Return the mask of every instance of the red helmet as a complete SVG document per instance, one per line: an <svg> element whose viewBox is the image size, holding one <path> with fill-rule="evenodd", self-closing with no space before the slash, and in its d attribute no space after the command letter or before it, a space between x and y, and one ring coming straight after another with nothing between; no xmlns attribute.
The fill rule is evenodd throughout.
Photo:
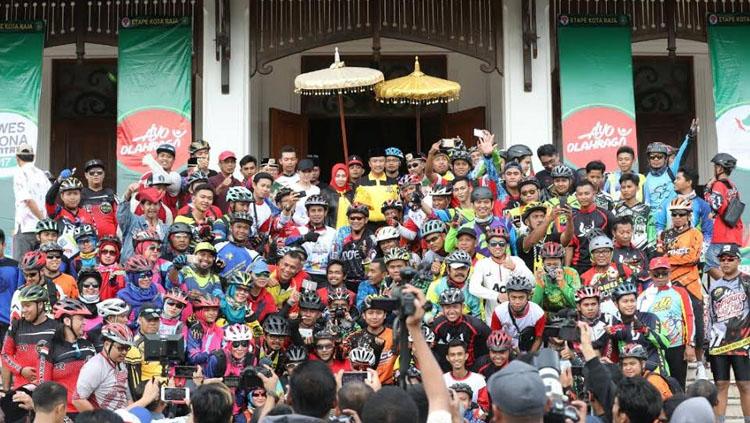
<svg viewBox="0 0 750 423"><path fill-rule="evenodd" d="M135 255L130 257L127 261L125 265L125 271L134 273L150 271L153 267L153 264L148 261L144 256L139 255Z"/></svg>
<svg viewBox="0 0 750 423"><path fill-rule="evenodd" d="M219 298L209 294L205 294L193 300L192 303L193 307L197 309L200 308L215 307L219 308L220 302Z"/></svg>
<svg viewBox="0 0 750 423"><path fill-rule="evenodd" d="M41 270L45 266L46 262L46 256L39 251L28 251L23 257L21 261L20 266L21 270L31 271L34 270Z"/></svg>
<svg viewBox="0 0 750 423"><path fill-rule="evenodd" d="M500 237L508 241L510 237L507 230L502 226L496 226L494 227L487 227L485 231L485 236L487 240L496 237Z"/></svg>
<svg viewBox="0 0 750 423"><path fill-rule="evenodd" d="M575 296L576 302L579 302L587 298L595 298L599 300L601 299L601 294L598 286L585 286L580 288L576 291Z"/></svg>
<svg viewBox="0 0 750 423"><path fill-rule="evenodd" d="M101 334L102 338L110 340L119 344L131 346L135 345L134 344L133 333L125 324L119 323L110 323L105 325L102 329Z"/></svg>
<svg viewBox="0 0 750 423"><path fill-rule="evenodd" d="M187 305L188 301L187 294L178 287L174 287L164 293L164 300L170 299L177 302L182 304Z"/></svg>
<svg viewBox="0 0 750 423"><path fill-rule="evenodd" d="M508 349L512 348L512 340L506 332L502 330L493 330L487 339L487 347L492 351L508 350Z"/></svg>
<svg viewBox="0 0 750 423"><path fill-rule="evenodd" d="M545 242L542 247L540 254L542 258L563 258L565 254L564 255L564 250L563 246L559 243L555 242Z"/></svg>
<svg viewBox="0 0 750 423"><path fill-rule="evenodd" d="M53 307L53 313L55 319L59 319L64 316L71 316L76 315L89 316L92 314L85 305L78 300L66 297L59 300Z"/></svg>

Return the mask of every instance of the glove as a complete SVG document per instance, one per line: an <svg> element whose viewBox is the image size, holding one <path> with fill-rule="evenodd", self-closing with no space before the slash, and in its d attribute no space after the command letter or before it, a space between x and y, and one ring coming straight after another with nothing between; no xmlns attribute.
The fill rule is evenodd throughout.
<svg viewBox="0 0 750 423"><path fill-rule="evenodd" d="M246 307L245 314L245 322L248 323L253 322L258 320L258 318L257 314L253 311L251 307Z"/></svg>
<svg viewBox="0 0 750 423"><path fill-rule="evenodd" d="M58 181L68 178L72 176L72 172L71 170L66 168L61 171L58 177Z"/></svg>
<svg viewBox="0 0 750 423"><path fill-rule="evenodd" d="M226 262L220 258L217 258L215 261L214 265L216 269L220 272L222 270L226 267Z"/></svg>
<svg viewBox="0 0 750 423"><path fill-rule="evenodd" d="M183 254L179 254L181 255L176 256L172 262L176 269L179 270L183 267L187 265L188 263L187 255Z"/></svg>
<svg viewBox="0 0 750 423"><path fill-rule="evenodd" d="M305 242L317 242L317 241L320 236L320 234L314 231L311 231L306 234L305 234L303 238Z"/></svg>

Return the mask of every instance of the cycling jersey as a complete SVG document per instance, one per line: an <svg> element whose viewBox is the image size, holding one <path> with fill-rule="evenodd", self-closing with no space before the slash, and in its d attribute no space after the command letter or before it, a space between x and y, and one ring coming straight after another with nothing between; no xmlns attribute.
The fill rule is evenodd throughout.
<svg viewBox="0 0 750 423"><path fill-rule="evenodd" d="M220 272L220 277L226 277L236 271L243 272L247 272L251 271L253 265L257 259L261 258L260 254L244 245L239 244L232 241L224 241L215 245L217 253L217 258L222 260L226 265Z"/></svg>
<svg viewBox="0 0 750 423"><path fill-rule="evenodd" d="M502 369L502 367L497 367L493 362L488 354L477 358L474 363L473 370L488 379L496 372ZM513 357L509 357L509 361L510 359ZM505 364L507 365L507 361Z"/></svg>
<svg viewBox="0 0 750 423"><path fill-rule="evenodd" d="M509 258L515 265L513 272L501 264L496 262L492 257L488 257L478 260L473 267L469 281L469 292L484 301L484 314L487 318L488 323L493 311L498 304L497 299L499 294L504 291L504 287L508 280L513 276L520 276L530 280L534 278L532 273L521 259L510 255Z"/></svg>
<svg viewBox="0 0 750 423"><path fill-rule="evenodd" d="M490 333L489 327L482 321L472 316L468 316L464 315L454 322L449 321L445 316L440 315L429 325L435 334L435 344L433 348L433 352L439 363L444 371L448 371L450 367L446 357L448 350L448 344L453 340L458 339L465 343L467 347L467 356L466 367L470 368L477 357L487 354L487 348L486 343Z"/></svg>
<svg viewBox="0 0 750 423"><path fill-rule="evenodd" d="M13 375L13 388L16 389L33 381L27 379L21 375L21 370L27 366L37 371L39 359L37 349L37 344L41 341L45 341L49 344L59 324L56 320L46 319L42 322L35 325L23 319L13 321L7 332L3 345L1 354L3 367L8 369Z"/></svg>
<svg viewBox="0 0 750 423"><path fill-rule="evenodd" d="M541 278L535 277L536 283L530 300L539 305L549 314L553 314L563 309L576 307L575 293L581 285L580 277L576 271L570 267L562 267L563 273L563 279L562 286L545 274Z"/></svg>
<svg viewBox="0 0 750 423"><path fill-rule="evenodd" d="M463 310L464 314L474 316L479 318L483 318L484 310L481 305L481 300L469 292L469 280L459 286L452 281L449 281L447 275L432 282L429 286L426 295L426 300L432 303L432 310L426 313L427 322L431 318L437 315L441 308L439 301L440 294L449 287L460 288L463 292L465 300Z"/></svg>
<svg viewBox="0 0 750 423"><path fill-rule="evenodd" d="M750 348L750 304L748 300L750 296L750 275L741 273L736 277L729 280L723 278L713 282L710 287L708 294L709 300L708 326L710 335L709 355L740 355L747 356Z"/></svg>
<svg viewBox="0 0 750 423"><path fill-rule="evenodd" d="M381 384L389 384L393 383L393 378L395 362L398 356L398 345L393 343L393 333L391 328L383 328L379 334L375 335L364 329L353 333L343 342L353 348L360 346L368 346L373 349L376 359L376 367ZM381 339L377 342L375 338Z"/></svg>
<svg viewBox="0 0 750 423"><path fill-rule="evenodd" d="M186 348L188 355L188 363L195 365L207 363L210 352L221 348L223 339L223 329L214 324L208 325L197 321L189 328L186 344Z"/></svg>
<svg viewBox="0 0 750 423"><path fill-rule="evenodd" d="M492 316L491 329L494 330L502 329L513 339L513 347L523 352L529 352L519 347L519 340L522 332L528 328L533 332L534 337L538 339L542 336L546 322L544 310L540 306L530 301L525 308L521 316L511 315L509 302L505 302L497 306Z"/></svg>
<svg viewBox="0 0 750 423"><path fill-rule="evenodd" d="M613 201L611 196L607 192L603 191L600 191L595 194L594 199L594 203L599 207L605 210L611 210L613 206Z"/></svg>
<svg viewBox="0 0 750 423"><path fill-rule="evenodd" d="M96 351L92 343L84 339L78 339L74 344L66 341L60 341L52 342L47 357L43 360L39 360L38 378L40 383L47 381L53 381L62 384L67 390L67 413L77 413L78 411L72 402L80 372L85 363L91 358L96 355Z"/></svg>
<svg viewBox="0 0 750 423"><path fill-rule="evenodd" d="M711 215L712 210L708 203L704 199L697 197L695 191L685 195L674 193L662 206L661 210L659 210L654 221L656 232L659 233L667 228L672 227L672 220L671 215L668 209L672 199L677 198L682 198L690 200L692 205L691 222L691 226L701 231L704 238L704 244L710 244L713 236L714 219Z"/></svg>
<svg viewBox="0 0 750 423"><path fill-rule="evenodd" d="M677 283L688 290L691 295L698 300L702 299L702 289L698 267L703 246L703 237L701 232L694 228L689 228L681 232L674 228L663 231L660 237L660 244L668 257L671 267L671 280Z"/></svg>
<svg viewBox="0 0 750 423"><path fill-rule="evenodd" d="M516 255L517 235L511 220L504 217L492 216L488 221L481 222L474 218L461 226L462 227L468 227L473 229L476 235L476 252L486 257L490 255L485 234L487 228L503 227L509 235L509 244L512 255ZM446 252L453 252L456 248L458 231L460 227L455 227L451 226L445 239L444 248Z"/></svg>
<svg viewBox="0 0 750 423"><path fill-rule="evenodd" d="M661 325L660 332L666 334L670 348L694 343L694 318L691 301L688 292L683 288L669 283L661 288L653 285L646 289L638 296L637 303L638 310L655 314L658 318Z"/></svg>
<svg viewBox="0 0 750 423"><path fill-rule="evenodd" d="M673 182L675 175L678 171L683 156L687 148L690 138L686 136L677 153L675 159L671 165L667 165L657 170L651 169L646 175L646 180L643 187L644 193L644 202L650 206L652 214L658 211L667 200L673 191Z"/></svg>
<svg viewBox="0 0 750 423"><path fill-rule="evenodd" d="M184 292L188 292L195 290L203 294L208 294L215 295L215 293L222 290L222 288L219 275L210 270L203 274L198 273L193 266L184 266L178 273L178 285Z"/></svg>
<svg viewBox="0 0 750 423"><path fill-rule="evenodd" d="M344 263L345 278L348 284L357 284L366 278L364 263L371 260L375 257L377 244L373 233L367 227L358 237L353 234L350 226L344 226L338 230L336 236L330 258L340 260Z"/></svg>
<svg viewBox="0 0 750 423"><path fill-rule="evenodd" d="M658 317L654 313L636 311L634 318L638 321L638 324L621 322L608 328L612 340L617 346L616 351L619 352L626 344L636 343L642 346L646 350L648 357L646 363L646 369L653 371L657 371L662 374L669 375L669 369L664 354L664 350L670 346L669 341L665 334L661 330L661 324Z"/></svg>
<svg viewBox="0 0 750 423"><path fill-rule="evenodd" d="M83 365L79 374L73 400L81 399L90 401L95 408L112 410L113 411L127 407L131 399L131 394L127 384L127 372L123 366L116 364L106 357L103 352L94 356Z"/></svg>
<svg viewBox="0 0 750 423"><path fill-rule="evenodd" d="M574 236L570 243L575 249L571 264L581 275L591 267L591 262L589 248L589 240L588 236L590 232L596 229L602 230L607 235L611 234L613 219L612 213L593 204L585 208L574 210L573 214Z"/></svg>
<svg viewBox="0 0 750 423"><path fill-rule="evenodd" d="M616 170L607 174L604 186L603 191L607 192L614 201L618 201L621 199L620 184L620 178L623 172L619 169ZM643 188L646 178L643 174L635 173L638 175L639 179L638 189L636 194L636 198L639 202L643 201Z"/></svg>
<svg viewBox="0 0 750 423"><path fill-rule="evenodd" d="M737 222L734 227L730 227L724 220L725 213L730 202L739 197L739 191L736 185L727 179L713 182L705 191L705 198L715 215L712 242L713 244L734 243L739 245L743 245L744 226L741 217Z"/></svg>
<svg viewBox="0 0 750 423"><path fill-rule="evenodd" d="M376 176L370 173L360 178L355 193L354 201L369 206L370 210L369 217L369 222L383 222L385 219L380 206L388 200L394 200L398 199L397 181L384 174Z"/></svg>
<svg viewBox="0 0 750 423"><path fill-rule="evenodd" d="M624 202L620 201L614 206L612 213L615 217L620 218L625 216L629 216L633 222L632 229L633 227L631 242L635 248L647 251L652 251L655 246L656 236L656 231L654 228L654 221L650 207L646 204L640 202L631 207L627 206Z"/></svg>
<svg viewBox="0 0 750 423"><path fill-rule="evenodd" d="M333 228L325 225L323 228L313 229L319 236L315 242L302 242L301 247L307 252L307 258L304 263L304 270L309 274L325 277L327 267L330 254L333 249L335 239L338 232ZM311 231L311 226L296 227L297 233L286 240L288 245L294 242Z"/></svg>

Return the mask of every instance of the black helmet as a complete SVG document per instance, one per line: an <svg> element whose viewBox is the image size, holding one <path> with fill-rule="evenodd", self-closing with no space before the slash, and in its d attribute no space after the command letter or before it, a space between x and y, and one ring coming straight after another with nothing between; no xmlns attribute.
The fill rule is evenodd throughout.
<svg viewBox="0 0 750 423"><path fill-rule="evenodd" d="M723 167L728 170L733 170L736 166L737 162L736 158L731 155L727 153L717 153L710 161L715 164Z"/></svg>
<svg viewBox="0 0 750 423"><path fill-rule="evenodd" d="M460 304L464 302L464 295L462 290L457 288L447 288L441 293L439 297L439 301L440 305Z"/></svg>
<svg viewBox="0 0 750 423"><path fill-rule="evenodd" d="M297 363L306 361L308 357L308 352L306 348L298 345L292 345L287 349L286 354L286 358L288 363Z"/></svg>
<svg viewBox="0 0 750 423"><path fill-rule="evenodd" d="M364 216L369 218L369 209L366 204L357 203L353 203L348 207L347 212L347 217L350 217L352 213L353 214L358 213L364 215Z"/></svg>
<svg viewBox="0 0 750 423"><path fill-rule="evenodd" d="M190 235L188 236L192 236L193 232L191 227L187 224L183 222L175 222L170 226L169 231L169 235L177 234L180 233L184 233Z"/></svg>
<svg viewBox="0 0 750 423"><path fill-rule="evenodd" d="M632 294L637 296L637 289L634 284L630 282L626 282L621 284L614 288L612 292L612 296L616 302L622 297L626 295Z"/></svg>
<svg viewBox="0 0 750 423"><path fill-rule="evenodd" d="M488 199L493 200L494 196L492 192L488 187L481 186L474 189L471 194L471 201L474 202L479 200Z"/></svg>
<svg viewBox="0 0 750 423"><path fill-rule="evenodd" d="M289 330L288 321L282 316L275 314L268 316L263 323L262 327L266 335L281 336L285 336L289 335Z"/></svg>
<svg viewBox="0 0 750 423"><path fill-rule="evenodd" d="M519 161L522 157L534 155L528 146L520 144L516 144L509 147L506 151L506 156L508 161Z"/></svg>
<svg viewBox="0 0 750 423"><path fill-rule="evenodd" d="M304 291L300 297L299 303L299 307L306 309L322 310L324 307L320 297L319 297L315 291Z"/></svg>

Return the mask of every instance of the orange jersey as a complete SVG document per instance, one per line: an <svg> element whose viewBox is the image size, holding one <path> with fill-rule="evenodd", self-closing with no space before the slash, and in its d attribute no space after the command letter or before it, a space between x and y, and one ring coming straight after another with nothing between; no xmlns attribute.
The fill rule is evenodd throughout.
<svg viewBox="0 0 750 423"><path fill-rule="evenodd" d="M687 230L679 233L674 229L665 230L661 235L664 251L668 258L671 266L671 280L688 290L693 297L700 300L702 296L698 266L703 248L703 236L700 230L693 228Z"/></svg>

